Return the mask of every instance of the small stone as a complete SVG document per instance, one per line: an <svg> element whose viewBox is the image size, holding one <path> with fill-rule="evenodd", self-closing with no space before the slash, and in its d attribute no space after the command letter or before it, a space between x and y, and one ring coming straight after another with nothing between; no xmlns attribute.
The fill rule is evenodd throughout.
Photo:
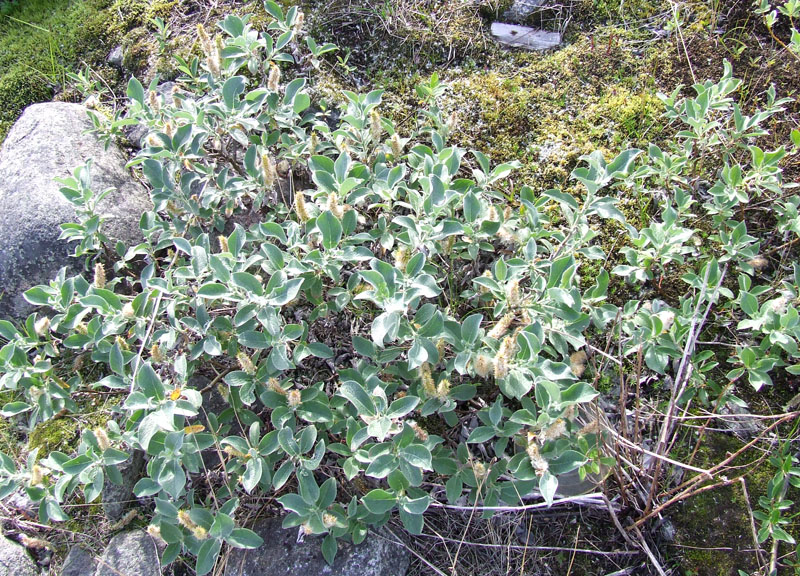
<svg viewBox="0 0 800 576"><path fill-rule="evenodd" d="M524 24L527 19L542 8L546 8L545 0L515 0L512 4L502 16L504 21L513 23Z"/></svg>
<svg viewBox="0 0 800 576"><path fill-rule="evenodd" d="M117 535L110 541L99 562L95 576L159 576L161 572L156 542L144 531L136 530Z"/></svg>
<svg viewBox="0 0 800 576"><path fill-rule="evenodd" d="M23 547L0 535L0 576L36 576L39 572L35 564Z"/></svg>
<svg viewBox="0 0 800 576"><path fill-rule="evenodd" d="M145 463L143 453L137 450L133 454L130 459L117 467L122 477L122 484L116 484L106 478L101 497L103 510L107 518L113 522L119 521L124 515L130 504L134 501L133 488L142 475Z"/></svg>
<svg viewBox="0 0 800 576"><path fill-rule="evenodd" d="M93 576L96 568L96 564L92 555L84 549L79 546L73 546L70 550L63 564L61 572L61 576Z"/></svg>
<svg viewBox="0 0 800 576"><path fill-rule="evenodd" d="M544 30L511 24L495 23L491 25L491 32L497 42L503 45L511 47L529 50L545 50L556 47L561 43L561 35L557 32L549 32Z"/></svg>
<svg viewBox="0 0 800 576"><path fill-rule="evenodd" d="M124 55L122 46L119 45L114 48L110 52L107 57L107 62L111 65L117 68L123 68L123 63Z"/></svg>
<svg viewBox="0 0 800 576"><path fill-rule="evenodd" d="M314 575L339 576L404 576L409 567L409 554L403 547L377 535L371 534L364 542L357 546L340 541L334 564L330 566L324 560L321 549L322 537L306 536L303 542L297 543L298 528L282 530L280 517L259 521L252 529L262 537L265 543L257 549L251 550L234 549L229 556L224 572L225 576L310 576Z"/></svg>

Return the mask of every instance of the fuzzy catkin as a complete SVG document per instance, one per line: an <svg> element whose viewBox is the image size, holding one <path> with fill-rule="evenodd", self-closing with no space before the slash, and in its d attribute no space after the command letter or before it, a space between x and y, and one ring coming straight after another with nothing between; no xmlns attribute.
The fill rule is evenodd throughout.
<svg viewBox="0 0 800 576"><path fill-rule="evenodd" d="M310 218L307 208L304 194L302 191L298 191L295 195L294 202L294 208L299 220L303 223L307 222Z"/></svg>
<svg viewBox="0 0 800 576"><path fill-rule="evenodd" d="M279 67L273 63L270 66L270 71L268 76L268 80L267 87L270 91L275 92L279 91L279 86L281 77L281 73Z"/></svg>
<svg viewBox="0 0 800 576"><path fill-rule="evenodd" d="M103 264L99 262L95 264L94 271L94 279L93 284L95 288L101 289L105 288L106 282L106 273Z"/></svg>
<svg viewBox="0 0 800 576"><path fill-rule="evenodd" d="M268 154L261 154L261 165L264 184L266 188L271 189L274 185L277 179L277 173L275 163Z"/></svg>

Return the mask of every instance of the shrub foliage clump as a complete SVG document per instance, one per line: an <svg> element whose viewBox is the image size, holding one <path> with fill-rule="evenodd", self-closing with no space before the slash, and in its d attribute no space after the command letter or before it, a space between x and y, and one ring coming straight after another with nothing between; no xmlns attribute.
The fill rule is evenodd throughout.
<svg viewBox="0 0 800 576"><path fill-rule="evenodd" d="M99 498L105 479L120 482L117 466L139 449L148 455L146 475L135 486L136 497L153 499L150 532L166 541L165 564L186 551L197 557L197 574L210 572L223 546L255 547L261 539L235 521L239 500L255 493L275 495L287 513L283 525L326 536L322 550L331 562L341 538L359 542L396 512L408 531L420 533L428 507L449 504L514 505L537 493L552 504L561 474L588 475L613 462L604 455L604 427L586 407L597 395L592 385L612 357L601 349L612 337L623 358L639 357L654 374L674 374L669 409L733 394L718 382L715 349L698 345L700 332L736 317L740 335L724 381L748 380L757 390L782 366L795 373L800 327L796 306L800 269L761 286L759 243L738 218L751 198L775 198L776 227L788 235L800 235L799 198L784 192L779 161L797 148L764 150L752 143L785 102L769 91L765 109L746 117L730 96L739 84L728 65L721 81L694 85L695 97L662 96L669 120L685 125L671 149L625 150L610 161L593 152L572 175L582 195L512 186L513 163L492 166L487 156L447 144L456 121L439 110L443 87L435 76L416 90L422 103L414 130L403 136L380 114L381 92L345 93L346 105L337 115L314 107L308 89L324 54L336 49L303 35L303 13L265 2L272 20L263 32L252 28L247 17L227 16L213 33L197 29L204 57L177 61L181 76L168 94L132 79L128 85L129 109L125 117L92 112L98 131L111 139L132 123L148 127L143 149L131 163L149 183L154 209L141 216L142 243L110 246L86 166L61 183L81 220L63 229L93 273L59 278L25 293L29 302L52 309L50 316L32 314L20 328L1 320L0 385L19 394L2 412L35 423L76 408L73 394L90 388L117 391L124 399L106 426L84 431L77 454L30 455L24 468L1 455L2 496L23 485L46 521L67 519L61 504L78 489L87 503ZM673 300L609 302L611 282L652 286L669 270L680 270L688 292ZM627 223L616 204L621 194L652 194L661 202L660 217L641 230ZM606 272L597 229L612 218L626 231L625 263ZM67 358L102 367L91 378L65 367ZM599 263L593 283L580 280L585 262ZM700 221L713 222L713 231L698 243ZM213 412L211 395L221 395L224 410ZM663 456L668 435L652 449Z"/></svg>

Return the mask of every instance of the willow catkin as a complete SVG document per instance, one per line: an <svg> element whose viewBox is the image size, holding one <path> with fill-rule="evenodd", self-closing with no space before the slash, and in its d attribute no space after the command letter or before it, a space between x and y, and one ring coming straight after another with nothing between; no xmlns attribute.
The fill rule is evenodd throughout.
<svg viewBox="0 0 800 576"><path fill-rule="evenodd" d="M94 279L93 284L95 288L101 289L105 288L106 282L106 273L103 264L99 262L95 264L94 271Z"/></svg>
<svg viewBox="0 0 800 576"><path fill-rule="evenodd" d="M272 62L270 65L270 71L268 76L268 80L267 87L270 91L275 92L279 91L279 86L281 77L281 73L279 67Z"/></svg>
<svg viewBox="0 0 800 576"><path fill-rule="evenodd" d="M515 315L511 312L505 314L489 332L487 335L489 337L497 340L501 338L505 335L514 319Z"/></svg>
<svg viewBox="0 0 800 576"><path fill-rule="evenodd" d="M380 116L377 111L373 109L370 113L370 134L373 141L379 141L383 131Z"/></svg>
<svg viewBox="0 0 800 576"><path fill-rule="evenodd" d="M336 218L340 219L344 216L344 211L342 207L339 203L338 195L336 192L332 192L328 195L327 204L327 208Z"/></svg>
<svg viewBox="0 0 800 576"><path fill-rule="evenodd" d="M473 368L477 376L484 378L488 377L492 372L494 367L492 358L484 354L479 354L475 359L473 363Z"/></svg>
<svg viewBox="0 0 800 576"><path fill-rule="evenodd" d="M516 345L512 336L508 336L503 341L494 360L494 373L495 379L499 380L505 378L508 374L510 361Z"/></svg>
<svg viewBox="0 0 800 576"><path fill-rule="evenodd" d="M302 11L298 11L294 25L293 29L295 34L299 35L302 33L305 17L304 13Z"/></svg>
<svg viewBox="0 0 800 576"><path fill-rule="evenodd" d="M390 146L395 160L399 159L402 154L403 149L403 145L399 135L396 133L391 136L390 142Z"/></svg>
<svg viewBox="0 0 800 576"><path fill-rule="evenodd" d="M274 162L268 154L265 153L261 155L261 168L265 187L269 189L273 187L277 179L277 170Z"/></svg>
<svg viewBox="0 0 800 576"><path fill-rule="evenodd" d="M578 350L570 356L570 367L571 371L576 378L580 378L586 370L588 358L586 352L582 350Z"/></svg>
<svg viewBox="0 0 800 576"><path fill-rule="evenodd" d="M297 215L299 220L304 223L311 219L307 209L304 192L299 191L295 194L294 203L294 210Z"/></svg>

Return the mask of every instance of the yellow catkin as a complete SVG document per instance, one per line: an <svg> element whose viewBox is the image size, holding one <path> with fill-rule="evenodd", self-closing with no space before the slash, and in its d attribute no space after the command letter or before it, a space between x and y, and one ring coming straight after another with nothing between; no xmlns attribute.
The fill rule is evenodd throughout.
<svg viewBox="0 0 800 576"><path fill-rule="evenodd" d="M153 90L150 90L148 94L148 100L150 107L155 113L159 113L161 108L160 104L160 100L157 93Z"/></svg>
<svg viewBox="0 0 800 576"><path fill-rule="evenodd" d="M174 136L175 132L174 127L171 121L166 121L164 129L164 132L171 140Z"/></svg>
<svg viewBox="0 0 800 576"><path fill-rule="evenodd" d="M104 267L102 263L99 262L95 264L94 271L94 279L93 284L95 288L101 289L105 288L106 284L106 273Z"/></svg>
<svg viewBox="0 0 800 576"><path fill-rule="evenodd" d="M111 447L111 443L109 438L105 430L101 428L96 428L94 431L95 438L97 439L98 446L100 450L104 452Z"/></svg>
<svg viewBox="0 0 800 576"><path fill-rule="evenodd" d="M247 374L251 376L255 374L257 370L251 359L248 355L243 352L239 352L237 355L237 360L241 370Z"/></svg>
<svg viewBox="0 0 800 576"><path fill-rule="evenodd" d="M580 378L586 370L588 358L586 352L582 350L578 350L570 356L570 368L572 372L575 377Z"/></svg>
<svg viewBox="0 0 800 576"><path fill-rule="evenodd" d="M45 316L37 320L34 325L34 330L37 335L43 337L48 334L49 334L51 322L49 317Z"/></svg>
<svg viewBox="0 0 800 576"><path fill-rule="evenodd" d="M519 282L518 280L512 280L508 285L506 291L507 301L508 305L512 308L518 308L521 303L521 292Z"/></svg>
<svg viewBox="0 0 800 576"><path fill-rule="evenodd" d="M489 210L488 208L486 219L490 221L495 222L499 220L499 216L497 211L496 208L492 205L490 205Z"/></svg>
<svg viewBox="0 0 800 576"><path fill-rule="evenodd" d="M492 373L493 369L493 360L489 357L483 354L479 354L475 359L473 363L473 367L475 372L477 376L484 378L488 377Z"/></svg>
<svg viewBox="0 0 800 576"><path fill-rule="evenodd" d="M26 548L39 550L46 549L54 549L53 545L49 542L45 540L37 538L30 537L24 534L23 533L20 537L21 544Z"/></svg>
<svg viewBox="0 0 800 576"><path fill-rule="evenodd" d="M509 373L509 364L516 345L513 337L509 336L504 339L494 360L494 375L496 379L502 379Z"/></svg>
<svg viewBox="0 0 800 576"><path fill-rule="evenodd" d="M541 475L549 469L548 463L540 454L538 446L534 440L530 440L527 447L526 452L533 467L537 474L537 475Z"/></svg>
<svg viewBox="0 0 800 576"><path fill-rule="evenodd" d="M301 394L299 390L293 389L287 393L287 403L290 408L295 408L299 406L302 400Z"/></svg>
<svg viewBox="0 0 800 576"><path fill-rule="evenodd" d="M157 344L153 344L150 351L152 361L156 363L161 363L166 360L165 356L162 351L160 346Z"/></svg>
<svg viewBox="0 0 800 576"><path fill-rule="evenodd" d="M471 467L474 474L477 480L481 480L487 475L488 471L486 465L482 462L478 460L473 460L471 463Z"/></svg>
<svg viewBox="0 0 800 576"><path fill-rule="evenodd" d="M146 531L148 535L155 540L159 542L164 542L161 533L160 527L152 524L147 526Z"/></svg>
<svg viewBox="0 0 800 576"><path fill-rule="evenodd" d="M198 36L204 53L207 57L211 53L213 46L211 40L204 27L201 22L197 27Z"/></svg>
<svg viewBox="0 0 800 576"><path fill-rule="evenodd" d="M133 520L137 518L139 514L137 509L135 509L130 511L118 521L110 526L110 530L113 531L121 529L130 524Z"/></svg>
<svg viewBox="0 0 800 576"><path fill-rule="evenodd" d="M424 362L419 368L419 375L421 379L423 390L428 397L435 397L437 392L435 383L432 375L430 363Z"/></svg>
<svg viewBox="0 0 800 576"><path fill-rule="evenodd" d="M451 384L448 379L442 379L437 385L433 396L438 400L444 402L448 399L449 391L450 393Z"/></svg>
<svg viewBox="0 0 800 576"><path fill-rule="evenodd" d="M329 529L336 525L337 520L335 516L331 514L326 512L327 513L323 513L323 517L322 517L324 528Z"/></svg>
<svg viewBox="0 0 800 576"><path fill-rule="evenodd" d="M41 484L44 478L44 474L42 468L38 464L34 464L31 471L31 477L30 482L31 486L35 486Z"/></svg>
<svg viewBox="0 0 800 576"><path fill-rule="evenodd" d="M309 154L313 155L316 151L319 145L319 138L316 132L312 132L309 142Z"/></svg>
<svg viewBox="0 0 800 576"><path fill-rule="evenodd" d="M135 317L135 310L132 302L126 302L122 310L122 316L127 319L131 319Z"/></svg>
<svg viewBox="0 0 800 576"><path fill-rule="evenodd" d="M408 264L409 258L409 252L407 246L400 244L398 248L394 250L393 254L395 267L401 270L405 270L406 265Z"/></svg>
<svg viewBox="0 0 800 576"><path fill-rule="evenodd" d="M278 379L274 377L270 377L267 382L267 388L272 391L281 395L286 396L287 392L281 385Z"/></svg>
<svg viewBox="0 0 800 576"><path fill-rule="evenodd" d="M373 109L370 114L370 134L373 141L379 141L383 131L380 116L377 111Z"/></svg>
<svg viewBox="0 0 800 576"><path fill-rule="evenodd" d="M273 187L277 178L277 173L275 163L268 154L261 154L261 168L265 187L269 189Z"/></svg>
<svg viewBox="0 0 800 576"><path fill-rule="evenodd" d="M503 337L507 332L509 328L515 317L513 313L509 312L504 315L497 323L487 335L489 337L495 339L499 339Z"/></svg>
<svg viewBox="0 0 800 576"><path fill-rule="evenodd" d="M294 198L294 208L299 220L304 223L311 219L307 209L304 192L300 191L297 191Z"/></svg>
<svg viewBox="0 0 800 576"><path fill-rule="evenodd" d="M226 445L223 450L226 454L237 457L242 458L246 458L248 455L238 450L232 446Z"/></svg>
<svg viewBox="0 0 800 576"><path fill-rule="evenodd" d="M121 350L125 351L129 351L130 350L130 346L127 341L123 338L121 336L117 335L115 338L115 343L119 346Z"/></svg>
<svg viewBox="0 0 800 576"><path fill-rule="evenodd" d="M220 252L225 253L229 251L228 241L227 237L223 235L219 235L217 239L218 241Z"/></svg>
<svg viewBox="0 0 800 576"><path fill-rule="evenodd" d="M338 195L335 191L328 194L327 203L327 207L330 212L339 219L343 218L344 212L342 207L339 203Z"/></svg>
<svg viewBox="0 0 800 576"><path fill-rule="evenodd" d="M281 76L280 68L276 65L273 62L270 66L270 71L268 77L268 82L267 86L269 90L273 92L278 92L279 88Z"/></svg>
<svg viewBox="0 0 800 576"><path fill-rule="evenodd" d="M180 96L180 88L176 85L172 87L171 93L172 103L174 108L178 109L182 108L182 100Z"/></svg>
<svg viewBox="0 0 800 576"><path fill-rule="evenodd" d="M437 351L440 361L444 358L446 351L447 343L445 339L441 338L436 342L436 347Z"/></svg>
<svg viewBox="0 0 800 576"><path fill-rule="evenodd" d="M558 418L555 422L543 430L539 437L541 443L543 444L547 441L554 440L566 434L566 423L564 419Z"/></svg>
<svg viewBox="0 0 800 576"><path fill-rule="evenodd" d="M198 540L203 540L208 537L208 533L206 529L200 526L196 526L192 530L193 536Z"/></svg>
<svg viewBox="0 0 800 576"><path fill-rule="evenodd" d="M402 154L403 149L403 145L399 135L396 133L391 136L390 142L390 146L395 160L399 159Z"/></svg>

